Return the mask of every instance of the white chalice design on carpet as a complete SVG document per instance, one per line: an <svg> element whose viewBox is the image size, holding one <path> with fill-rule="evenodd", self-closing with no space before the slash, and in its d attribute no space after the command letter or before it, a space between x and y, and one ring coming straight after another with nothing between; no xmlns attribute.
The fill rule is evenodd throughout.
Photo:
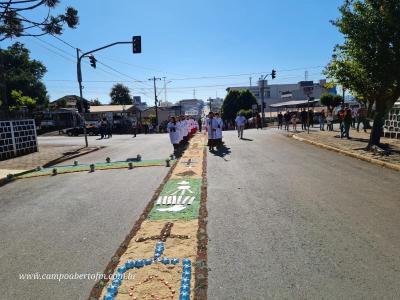
<svg viewBox="0 0 400 300"><path fill-rule="evenodd" d="M159 196L158 201L157 199L156 205L171 205L171 207L163 208L156 209L161 212L178 212L183 210L187 208L187 205L191 205L196 197L191 195L195 194L191 189L190 183L184 180L177 183L178 185L176 189L172 191L169 195L165 196Z"/></svg>

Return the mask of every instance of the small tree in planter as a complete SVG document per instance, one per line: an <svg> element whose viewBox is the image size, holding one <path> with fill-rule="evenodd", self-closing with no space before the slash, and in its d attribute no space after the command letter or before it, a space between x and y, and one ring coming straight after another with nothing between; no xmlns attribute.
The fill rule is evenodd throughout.
<svg viewBox="0 0 400 300"><path fill-rule="evenodd" d="M343 99L340 95L334 95L329 93L325 93L321 95L320 100L321 104L328 107L326 108L331 112L333 112L334 108L342 103Z"/></svg>

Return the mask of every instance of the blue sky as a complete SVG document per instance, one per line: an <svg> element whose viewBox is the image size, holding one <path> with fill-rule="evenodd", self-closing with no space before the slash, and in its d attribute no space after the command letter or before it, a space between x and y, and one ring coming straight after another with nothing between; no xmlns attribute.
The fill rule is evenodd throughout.
<svg viewBox="0 0 400 300"><path fill-rule="evenodd" d="M338 17L338 8L344 0L282 0L278 1L272 0L205 0L199 1L185 0L121 0L117 1L95 0L62 0L58 10L71 6L79 10L80 24L76 30L66 29L61 38L74 46L86 51L117 41L129 41L133 35L142 35L142 54L132 54L131 45L119 45L96 54L96 58L107 66L99 64L96 70L85 63L83 69L84 97L88 99L98 98L102 103L108 103L110 90L115 81L124 82L131 90L133 95L138 95L149 104L153 103L154 97L150 77L166 77L167 87L167 100L173 102L182 99L192 98L195 90L196 97L205 100L209 97L224 97L226 86L248 85L250 75L254 85L261 73L270 72L273 68L277 70L277 78L272 83L295 83L305 78L305 71L308 71L310 81L323 78L321 71L330 59L334 45L342 41L342 37L328 21ZM44 78L52 101L66 94L79 94L76 78L75 50L51 36L45 36L38 39L28 37L19 39L31 50L32 57L42 61L49 70ZM163 80L157 82L159 99L164 100ZM32 15L39 17L43 11L36 11ZM2 42L2 47L10 44ZM220 76L216 78L196 78Z"/></svg>

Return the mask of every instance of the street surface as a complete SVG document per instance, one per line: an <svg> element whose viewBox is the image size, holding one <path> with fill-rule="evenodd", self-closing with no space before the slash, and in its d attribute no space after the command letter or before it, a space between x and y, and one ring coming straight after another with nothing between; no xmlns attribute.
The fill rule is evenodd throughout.
<svg viewBox="0 0 400 300"><path fill-rule="evenodd" d="M76 173L51 177L42 177L17 181L0 188L0 260L1 278L0 299L86 299L95 282L94 280L64 280L60 282L56 280L19 280L19 273L90 273L103 272L111 257L129 232L167 173L170 168L160 167L143 168L103 171ZM116 136L112 139L99 141L90 140L90 145L95 143L111 146L78 159L81 163L104 162L108 155L114 160L124 160L139 153L145 159L153 159L166 158L172 151L166 135L148 135L134 139L130 136ZM83 142L83 138L58 137L53 139L40 137L40 142L78 144ZM73 162L64 162L63 165Z"/></svg>
<svg viewBox="0 0 400 300"><path fill-rule="evenodd" d="M209 274L209 299L396 299L400 293L400 235L398 229L400 225L400 173L290 139L272 129L262 131L245 130L245 140L239 140L235 131L224 132L224 140L228 149L221 154L208 154L207 171L208 192ZM163 167L152 167L127 170L97 171L91 174L85 172L15 181L0 188L0 236L1 299L86 299L95 281L88 280L18 280L19 273L91 273L102 272L113 254L128 233L169 170ZM141 154L144 160L166 158L172 151L167 135L141 135L136 138L129 136L115 136L107 141L90 137L90 144L108 147L77 159L83 163L102 162L108 156L113 160L123 160ZM42 137L40 143L82 145L84 138Z"/></svg>
<svg viewBox="0 0 400 300"><path fill-rule="evenodd" d="M244 137L250 140L238 140L236 132L224 132L224 140L231 153L224 157L209 155L207 172L208 188L208 229L210 242L208 251L209 267L209 299L398 299L400 294L400 196L399 173L290 139L276 133L276 128L262 132L254 130L245 131Z"/></svg>

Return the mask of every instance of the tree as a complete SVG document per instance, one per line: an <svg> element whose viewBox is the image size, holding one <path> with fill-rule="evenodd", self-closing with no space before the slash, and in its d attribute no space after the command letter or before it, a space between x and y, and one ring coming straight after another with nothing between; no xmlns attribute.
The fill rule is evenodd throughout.
<svg viewBox="0 0 400 300"><path fill-rule="evenodd" d="M96 98L97 99L93 99L89 101L89 104L92 106L102 106L103 104Z"/></svg>
<svg viewBox="0 0 400 300"><path fill-rule="evenodd" d="M132 98L130 94L130 91L128 87L123 85L124 84L117 83L112 87L110 95L111 99L111 104L127 105L132 104Z"/></svg>
<svg viewBox="0 0 400 300"><path fill-rule="evenodd" d="M0 41L10 38L25 36L40 36L48 34L54 35L58 35L62 34L63 28L66 24L70 28L76 28L79 22L78 11L70 6L66 8L65 13L57 15L51 15L50 13L52 9L56 8L60 1L61 0L0 0ZM27 18L24 14L34 10L36 15L40 14L40 11L43 11L43 16L36 18Z"/></svg>
<svg viewBox="0 0 400 300"><path fill-rule="evenodd" d="M36 100L35 100L28 96L24 96L21 91L12 90L11 93L11 99L13 99L15 103L15 105L10 107L10 110L18 110L24 108L30 109L30 110L34 108L36 104Z"/></svg>
<svg viewBox="0 0 400 300"><path fill-rule="evenodd" d="M341 17L332 22L344 36L344 44L335 47L333 56L325 71L327 75L334 79L353 94L367 102L370 109L375 104L375 111L374 122L367 149L371 149L372 145L379 145L385 116L400 96L400 5L398 0L346 0L344 4L340 7Z"/></svg>
<svg viewBox="0 0 400 300"><path fill-rule="evenodd" d="M39 61L30 59L29 50L25 48L23 44L19 43L15 43L4 50L0 49L0 97L2 101L4 110L7 111L20 105L18 101L22 96L29 97L35 101L35 105L28 105L32 109L36 106L45 107L48 102L48 97L46 87L41 81L46 71L45 66ZM18 92L20 96L16 96L15 92ZM14 95L11 93L15 90Z"/></svg>
<svg viewBox="0 0 400 300"><path fill-rule="evenodd" d="M83 98L77 97L76 106L77 109L79 113L82 113L82 105L83 103L83 110L84 113L88 113L90 109L90 102L87 100ZM82 101L82 104L81 103Z"/></svg>
<svg viewBox="0 0 400 300"><path fill-rule="evenodd" d="M238 90L231 90L226 96L222 105L221 112L222 117L224 120L233 121L236 117L238 112L242 109L247 110L252 109L252 105L257 103L256 99L252 93L248 90L236 91Z"/></svg>
<svg viewBox="0 0 400 300"><path fill-rule="evenodd" d="M343 99L340 95L336 95L328 93L325 93L321 95L320 100L321 104L327 107L330 112L332 112L334 108L342 103Z"/></svg>
<svg viewBox="0 0 400 300"><path fill-rule="evenodd" d="M238 111L237 115L243 114L242 115L247 119L248 119L252 117L253 117L253 110L249 109L248 110L244 109L242 109Z"/></svg>

